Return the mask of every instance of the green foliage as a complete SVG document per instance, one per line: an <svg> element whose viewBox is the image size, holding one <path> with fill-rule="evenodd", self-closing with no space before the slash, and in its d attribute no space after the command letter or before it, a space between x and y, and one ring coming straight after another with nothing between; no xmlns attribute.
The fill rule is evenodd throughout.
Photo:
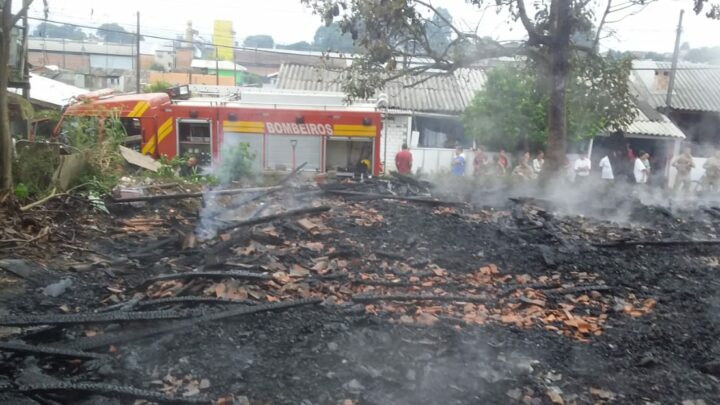
<svg viewBox="0 0 720 405"><path fill-rule="evenodd" d="M33 35L42 37L66 39L71 40L83 40L87 38L87 35L80 28L69 25L58 25L45 22L41 22L36 28L33 33Z"/></svg>
<svg viewBox="0 0 720 405"><path fill-rule="evenodd" d="M246 37L242 45L246 47L257 48L265 48L272 49L275 43L273 38L269 35L253 35Z"/></svg>
<svg viewBox="0 0 720 405"><path fill-rule="evenodd" d="M52 186L52 181L54 172L60 161L60 158L56 148L44 145L27 144L21 145L18 142L17 153L17 158L13 163L13 176L18 182L23 184L28 196L36 196L48 194Z"/></svg>
<svg viewBox="0 0 720 405"><path fill-rule="evenodd" d="M239 179L251 177L253 172L252 165L255 158L255 154L250 152L249 144L245 143L240 143L234 146L228 147L223 154L223 158L217 170L218 175L218 179L221 184L226 184Z"/></svg>
<svg viewBox="0 0 720 405"><path fill-rule="evenodd" d="M19 94L12 93L8 93L8 103L11 104L17 105L21 116L24 121L34 116L34 108L31 103Z"/></svg>
<svg viewBox="0 0 720 405"><path fill-rule="evenodd" d="M172 84L169 83L165 81L157 81L152 83L145 86L144 88L144 92L147 93L159 93L164 92L168 89L172 87Z"/></svg>
<svg viewBox="0 0 720 405"><path fill-rule="evenodd" d="M155 62L154 63L153 62L149 68L149 69L155 71L163 72L165 71L165 67L162 64Z"/></svg>
<svg viewBox="0 0 720 405"><path fill-rule="evenodd" d="M327 26L320 26L316 31L314 36L313 47L318 50L325 51L352 53L355 49L352 33L344 32L338 23L334 23Z"/></svg>
<svg viewBox="0 0 720 405"><path fill-rule="evenodd" d="M214 185L219 184L219 179L215 176L198 173L194 173L188 177L181 177L178 175L183 166L185 166L190 155L187 154L183 156L176 156L171 159L164 155L160 157L158 161L161 165L157 173L151 174L152 177L167 180L181 181L193 184Z"/></svg>
<svg viewBox="0 0 720 405"><path fill-rule="evenodd" d="M15 190L14 193L16 197L17 198L21 200L28 198L29 194L29 190L27 186L24 183L20 182L15 186Z"/></svg>
<svg viewBox="0 0 720 405"><path fill-rule="evenodd" d="M36 110L31 119L37 123L34 129L35 135L35 139L38 141L49 141L52 136L53 131L59 121L61 116L61 110L41 109L43 110Z"/></svg>
<svg viewBox="0 0 720 405"><path fill-rule="evenodd" d="M102 120L96 117L75 117L65 120L62 133L68 144L87 156L88 164L86 173L79 179L79 183L89 183L89 189L101 194L108 193L117 183L122 172L124 161L119 151L119 147L127 135L117 112L112 111Z"/></svg>
<svg viewBox="0 0 720 405"><path fill-rule="evenodd" d="M115 173L109 173L102 175L93 174L92 169L79 178L78 183L85 185L82 187L89 192L98 195L105 195L110 194L113 189L117 184L119 180L119 175Z"/></svg>
<svg viewBox="0 0 720 405"><path fill-rule="evenodd" d="M311 51L315 49L313 45L313 44L310 43L306 41L299 41L301 42L297 42L290 44L286 45L276 44L276 48L278 49L282 49L300 51Z"/></svg>
<svg viewBox="0 0 720 405"><path fill-rule="evenodd" d="M104 202L101 198L101 194L91 191L88 194L88 200L95 211L101 212L106 214L110 214Z"/></svg>
<svg viewBox="0 0 720 405"><path fill-rule="evenodd" d="M263 84L263 80L262 76L253 73L247 72L246 72L243 78L243 84L246 85L261 85Z"/></svg>
<svg viewBox="0 0 720 405"><path fill-rule="evenodd" d="M538 73L540 69L525 65L499 66L488 73L486 84L476 95L463 114L463 122L467 132L481 143L495 149L520 150L536 150L545 148L548 134L547 113L549 106L549 95L548 80ZM627 86L631 63L629 59L614 61L587 57L573 61L574 68L566 92L568 101L567 114L567 124L568 141L573 142L597 135L603 131L620 129L629 125L633 120L635 113L634 101Z"/></svg>
<svg viewBox="0 0 720 405"><path fill-rule="evenodd" d="M488 72L487 78L484 88L478 92L466 109L462 118L467 133L483 144L491 148L512 150L526 148L537 149L545 144L547 122L545 110L548 98L539 87L533 73L525 66L520 67L507 65L498 67Z"/></svg>
<svg viewBox="0 0 720 405"><path fill-rule="evenodd" d="M121 43L128 44L135 43L136 39L134 34L128 32L120 25L116 23L104 23L97 28L97 36L105 42L114 43Z"/></svg>
<svg viewBox="0 0 720 405"><path fill-rule="evenodd" d="M172 178L176 177L176 174L179 169L186 164L187 160L187 156L184 157L180 156L176 156L171 159L169 159L166 155L162 155L158 161L161 165L159 170L157 171L156 175L161 178Z"/></svg>

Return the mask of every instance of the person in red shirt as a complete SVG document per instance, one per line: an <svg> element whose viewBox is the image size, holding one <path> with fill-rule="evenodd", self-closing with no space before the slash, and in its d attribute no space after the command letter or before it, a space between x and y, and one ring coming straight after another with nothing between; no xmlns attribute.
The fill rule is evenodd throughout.
<svg viewBox="0 0 720 405"><path fill-rule="evenodd" d="M401 151L396 154L395 160L396 166L398 173L403 174L411 174L412 168L412 155L408 148L407 144L403 143Z"/></svg>
<svg viewBox="0 0 720 405"><path fill-rule="evenodd" d="M507 172L509 164L509 162L505 152L504 149L501 149L497 158L498 171L500 175L505 175Z"/></svg>
<svg viewBox="0 0 720 405"><path fill-rule="evenodd" d="M480 146L475 149L474 154L473 165L474 169L474 173L473 173L475 177L480 177L485 174L485 167L488 162L487 158L484 152L484 147Z"/></svg>

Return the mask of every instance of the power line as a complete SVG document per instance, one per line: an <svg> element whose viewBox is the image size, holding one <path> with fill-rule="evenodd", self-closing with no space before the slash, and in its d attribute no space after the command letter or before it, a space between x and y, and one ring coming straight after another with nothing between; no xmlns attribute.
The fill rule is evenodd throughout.
<svg viewBox="0 0 720 405"><path fill-rule="evenodd" d="M70 14L59 12L52 12L53 16L52 18L59 19L57 18L76 21L88 19L88 16L80 16L76 14ZM142 28L148 28L152 31L161 31L169 34L179 34L179 29L155 25L150 26L146 24ZM135 29L136 24L132 23L115 20L108 20L108 23L116 24L125 28L130 28ZM43 15L28 16L29 19L46 21ZM72 25L72 23L67 22L62 24ZM202 33L204 36L205 32Z"/></svg>
<svg viewBox="0 0 720 405"><path fill-rule="evenodd" d="M122 34L136 36L137 34L133 32L123 31L97 27L60 21L34 17L28 17L28 19L57 24L63 24L75 27ZM270 50L239 46L217 45L203 41L198 41L192 40L191 44L219 48L227 48L235 50L243 50L272 54L283 53L283 50ZM680 71L685 70L691 71L698 70L720 70L720 66L703 66L701 67L678 67L675 69ZM142 34L142 38L149 38L172 41L188 42L181 38L172 38L146 34ZM638 71L652 71L665 68L657 67L656 68L649 67L645 68L632 68L629 70ZM354 57L337 55L333 58L348 60L352 60ZM303 55L301 51L293 51L293 54ZM305 53L304 55L311 55L310 53Z"/></svg>
<svg viewBox="0 0 720 405"><path fill-rule="evenodd" d="M55 20L46 19L37 17L28 17L28 19L50 23L58 24L62 24L75 27L122 34L135 36L137 33L131 32L104 28ZM248 47L224 45L218 45L203 41L192 40L194 41L189 41L194 45L207 46L217 48L227 48L235 50L243 50L256 52L273 54L282 53L283 50L270 50ZM184 42L188 42L181 38L173 38L147 34L143 34L142 37L163 40ZM342 56L333 56L337 59L353 59L352 57ZM302 55L301 51L293 51L293 54L298 54ZM310 53L306 53L306 55L310 55Z"/></svg>

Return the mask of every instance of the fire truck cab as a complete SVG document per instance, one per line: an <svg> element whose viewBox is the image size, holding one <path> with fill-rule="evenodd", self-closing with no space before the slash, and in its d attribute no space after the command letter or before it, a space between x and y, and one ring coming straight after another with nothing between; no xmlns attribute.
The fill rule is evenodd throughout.
<svg viewBox="0 0 720 405"><path fill-rule="evenodd" d="M254 166L257 172L267 170L289 170L306 162L305 170L322 172L333 170L340 172L355 172L365 164L367 172L376 175L381 171L380 154L381 114L373 108L367 107L284 106L279 104L266 105L224 100L220 98L192 98L185 100L175 100L165 93L118 95L103 91L87 94L67 108L63 115L64 122L75 117L93 117L104 118L114 114L120 119L127 133L130 146L143 153L157 158L193 155L197 157L201 165L211 167L217 164L232 147L245 142L254 156Z"/></svg>

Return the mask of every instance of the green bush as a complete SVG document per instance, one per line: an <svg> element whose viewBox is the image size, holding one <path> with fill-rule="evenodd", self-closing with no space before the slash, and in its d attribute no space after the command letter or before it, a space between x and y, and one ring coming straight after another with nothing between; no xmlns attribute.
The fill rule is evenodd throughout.
<svg viewBox="0 0 720 405"><path fill-rule="evenodd" d="M28 198L29 194L29 190L27 186L23 183L18 183L15 188L15 197L21 200Z"/></svg>
<svg viewBox="0 0 720 405"><path fill-rule="evenodd" d="M221 163L218 168L217 175L220 184L226 184L239 179L252 177L253 173L252 166L255 158L255 154L250 152L249 144L245 143L240 143L236 145L225 149L223 155Z"/></svg>
<svg viewBox="0 0 720 405"><path fill-rule="evenodd" d="M18 143L17 150L17 158L13 163L13 175L19 184L22 183L28 196L37 196L49 193L52 186L53 175L60 161L58 148L49 145L41 144L25 144Z"/></svg>
<svg viewBox="0 0 720 405"><path fill-rule="evenodd" d="M121 176L125 162L120 152L119 148L127 134L117 112L111 112L102 122L102 128L100 119L96 117L78 117L65 121L63 127L63 134L68 144L87 156L88 162L86 172L78 179L77 184L89 183L89 188L101 194L106 194L114 188Z"/></svg>
<svg viewBox="0 0 720 405"><path fill-rule="evenodd" d="M162 81L158 81L147 85L144 88L144 92L149 93L159 93L164 92L170 88L174 86L168 82Z"/></svg>

